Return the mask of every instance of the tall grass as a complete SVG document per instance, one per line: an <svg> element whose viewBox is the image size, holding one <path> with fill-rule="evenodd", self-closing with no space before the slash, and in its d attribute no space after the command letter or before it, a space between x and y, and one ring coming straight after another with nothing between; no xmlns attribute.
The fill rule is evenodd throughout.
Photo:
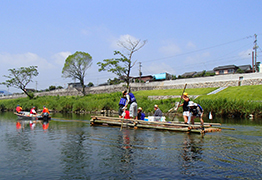
<svg viewBox="0 0 262 180"><path fill-rule="evenodd" d="M194 95L205 94L194 100L194 101L202 106L206 114L211 111L214 115L221 116L227 116L246 117L252 114L256 116L262 116L262 104L261 102L262 98L261 91L262 85L258 86L236 87L228 88L217 94L208 96L206 94L215 89L215 88L188 89L187 91L191 96L195 90ZM93 94L85 96L50 96L36 97L33 99L23 98L3 100L0 100L0 108L4 110L15 111L16 106L18 105L22 106L23 110L29 111L34 105L39 111L45 105L51 110L62 112L93 112L103 110L118 110L118 104L122 95L120 91L115 93ZM159 90L141 91L134 92L137 99L138 107L142 107L146 113L153 113L155 104L159 105L159 107L164 113L174 106L176 101L180 101L180 98L159 100L152 100L148 99L148 95L181 95L183 90L163 90L163 92ZM178 112L182 112L182 108L179 108Z"/></svg>

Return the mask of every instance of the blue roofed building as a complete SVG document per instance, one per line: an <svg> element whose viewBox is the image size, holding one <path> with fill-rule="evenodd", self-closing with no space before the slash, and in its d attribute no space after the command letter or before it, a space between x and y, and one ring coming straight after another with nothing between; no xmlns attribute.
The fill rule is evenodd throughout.
<svg viewBox="0 0 262 180"><path fill-rule="evenodd" d="M172 75L165 72L165 73L154 74L153 77L154 80L171 80L172 79Z"/></svg>

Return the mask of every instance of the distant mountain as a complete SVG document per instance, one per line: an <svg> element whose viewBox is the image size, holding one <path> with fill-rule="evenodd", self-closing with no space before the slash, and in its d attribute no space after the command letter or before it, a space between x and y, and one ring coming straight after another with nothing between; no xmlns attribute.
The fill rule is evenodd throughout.
<svg viewBox="0 0 262 180"><path fill-rule="evenodd" d="M0 90L0 94L4 93L2 94L6 95L10 95L13 94L5 90Z"/></svg>

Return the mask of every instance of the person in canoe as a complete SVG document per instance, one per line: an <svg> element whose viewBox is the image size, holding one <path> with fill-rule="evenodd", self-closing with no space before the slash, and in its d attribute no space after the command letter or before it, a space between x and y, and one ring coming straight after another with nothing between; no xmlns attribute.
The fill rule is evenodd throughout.
<svg viewBox="0 0 262 180"><path fill-rule="evenodd" d="M131 119L136 119L137 113L137 104L136 99L133 93L129 92L128 94L126 90L125 92L124 90L123 95L126 95L127 101L126 106L125 104L125 108L127 108L127 105L130 104L129 110L129 114Z"/></svg>
<svg viewBox="0 0 262 180"><path fill-rule="evenodd" d="M183 100L184 100L183 104L181 104L177 107L181 107L182 105L183 109L183 115L184 123L186 124L188 121L189 113L189 109L188 104L190 100L188 96L188 93L184 92L186 93L183 93Z"/></svg>
<svg viewBox="0 0 262 180"><path fill-rule="evenodd" d="M22 107L18 105L17 104L16 110L18 114L22 114Z"/></svg>
<svg viewBox="0 0 262 180"><path fill-rule="evenodd" d="M191 124L194 124L194 120L197 116L199 118L201 122L201 127L203 131L204 129L204 122L202 117L203 117L204 110L203 109L199 104L192 102L194 101L189 101L188 108L189 106L190 117L188 122L189 124L191 120Z"/></svg>
<svg viewBox="0 0 262 180"><path fill-rule="evenodd" d="M30 111L30 116L36 115L35 107L34 105Z"/></svg>
<svg viewBox="0 0 262 180"><path fill-rule="evenodd" d="M44 121L46 119L47 120L50 114L49 110L47 110L49 109L45 107L47 106L43 106L43 110L40 115L43 116Z"/></svg>
<svg viewBox="0 0 262 180"><path fill-rule="evenodd" d="M140 106L138 109L137 120L144 120L145 119L145 115L142 111L142 109Z"/></svg>
<svg viewBox="0 0 262 180"><path fill-rule="evenodd" d="M119 102L119 109L118 110L119 118L122 118L123 117L123 113L126 109L126 107L125 107L127 103L127 99L125 94L123 90L122 95L122 96Z"/></svg>

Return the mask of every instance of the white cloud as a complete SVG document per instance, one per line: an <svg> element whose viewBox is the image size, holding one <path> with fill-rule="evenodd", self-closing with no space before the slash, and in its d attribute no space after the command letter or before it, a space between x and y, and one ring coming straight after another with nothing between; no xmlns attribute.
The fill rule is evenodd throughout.
<svg viewBox="0 0 262 180"><path fill-rule="evenodd" d="M54 54L52 57L52 58L56 64L61 65L59 66L63 66L67 57L73 53L70 52L61 52Z"/></svg>
<svg viewBox="0 0 262 180"><path fill-rule="evenodd" d="M50 63L45 59L41 57L40 57L36 54L28 52L29 53L19 54L14 54L4 53L0 54L0 60L2 64L2 67L0 68L4 67L8 69L20 67L34 66L38 66L38 68L42 68L44 69L49 68L53 68L54 66L54 65Z"/></svg>
<svg viewBox="0 0 262 180"><path fill-rule="evenodd" d="M118 48L122 47L119 43L119 42L123 42L124 43L128 41L133 41L131 42L135 41L139 41L140 40L128 34L125 35L120 35L120 37L116 38L112 38L111 41L111 47L114 49L120 49Z"/></svg>
<svg viewBox="0 0 262 180"><path fill-rule="evenodd" d="M187 44L187 48L194 48L195 50L196 46L193 42L188 42Z"/></svg>
<svg viewBox="0 0 262 180"><path fill-rule="evenodd" d="M154 63L156 62L153 63L146 67L146 71L150 74L155 74L162 73L166 72L170 74L175 74L176 72L171 66L163 62L161 63Z"/></svg>

